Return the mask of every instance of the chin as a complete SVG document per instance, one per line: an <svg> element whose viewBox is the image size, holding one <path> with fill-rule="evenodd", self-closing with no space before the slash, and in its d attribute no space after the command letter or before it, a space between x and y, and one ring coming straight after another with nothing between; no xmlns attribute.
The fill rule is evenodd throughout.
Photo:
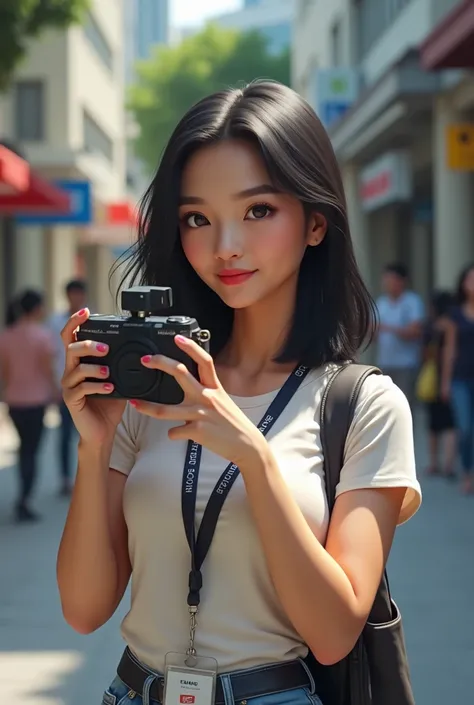
<svg viewBox="0 0 474 705"><path fill-rule="evenodd" d="M258 303L260 299L253 296L245 295L243 292L238 295L233 295L226 292L218 291L216 292L224 303L230 308L234 310L240 310L248 308Z"/></svg>

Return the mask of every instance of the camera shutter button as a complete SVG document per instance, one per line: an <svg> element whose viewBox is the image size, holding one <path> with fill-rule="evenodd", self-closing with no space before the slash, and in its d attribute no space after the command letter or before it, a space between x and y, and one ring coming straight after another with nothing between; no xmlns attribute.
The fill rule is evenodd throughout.
<svg viewBox="0 0 474 705"><path fill-rule="evenodd" d="M166 322L172 324L174 323L179 324L188 324L191 320L189 317L185 316L169 316Z"/></svg>

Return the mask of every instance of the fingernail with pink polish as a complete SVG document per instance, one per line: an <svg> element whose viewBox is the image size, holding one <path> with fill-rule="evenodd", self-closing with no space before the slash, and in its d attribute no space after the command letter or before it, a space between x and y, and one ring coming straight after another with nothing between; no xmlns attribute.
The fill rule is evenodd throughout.
<svg viewBox="0 0 474 705"><path fill-rule="evenodd" d="M178 342L183 343L185 343L189 340L184 336L180 335L176 335L175 340Z"/></svg>
<svg viewBox="0 0 474 705"><path fill-rule="evenodd" d="M130 405L134 407L137 407L137 401L135 400L129 400Z"/></svg>
<svg viewBox="0 0 474 705"><path fill-rule="evenodd" d="M150 363L152 359L152 356L150 355L146 355L141 358L141 361L146 364Z"/></svg>
<svg viewBox="0 0 474 705"><path fill-rule="evenodd" d="M109 383L107 383L103 385L104 390L109 391L111 391L113 389L113 385Z"/></svg>
<svg viewBox="0 0 474 705"><path fill-rule="evenodd" d="M98 352L107 352L108 348L108 347L106 344L100 343L96 345Z"/></svg>
<svg viewBox="0 0 474 705"><path fill-rule="evenodd" d="M100 373L103 375L107 375L108 373L108 367L104 367L106 366L100 368Z"/></svg>

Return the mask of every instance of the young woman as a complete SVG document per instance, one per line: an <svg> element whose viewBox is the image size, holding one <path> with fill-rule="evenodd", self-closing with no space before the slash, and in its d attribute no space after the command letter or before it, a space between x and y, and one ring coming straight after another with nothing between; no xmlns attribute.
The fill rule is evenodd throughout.
<svg viewBox="0 0 474 705"><path fill-rule="evenodd" d="M470 264L461 274L458 287L458 305L453 311L450 323L447 327L446 342L443 369L442 394L444 399L451 399L459 433L459 452L464 476L462 486L464 492L469 494L474 492L474 450L473 446L474 440L474 264Z"/></svg>
<svg viewBox="0 0 474 705"><path fill-rule="evenodd" d="M78 475L58 558L58 580L65 619L77 632L90 633L111 619L132 575L132 604L121 628L128 647L118 667L118 675L103 697L106 705L162 701L164 673L174 695L176 675L168 668L176 658L185 672L183 653L217 663L216 702L320 704L317 689L302 660L310 649L322 664L336 663L351 650L367 619L391 545L396 525L407 520L420 505L420 489L415 474L411 415L406 399L387 377L372 377L364 383L347 443L335 511L328 517L319 429L319 408L325 384L338 365L353 358L373 327L373 305L359 274L353 254L340 175L328 137L311 108L292 90L272 82L254 82L245 88L220 92L195 105L176 127L146 198L139 236L131 267L144 284L173 286L176 313L194 316L212 335L211 356L189 340L176 337L176 345L198 363L199 379L193 378L184 365L162 356L143 358L143 365L173 375L185 391L184 403L172 406L89 397L92 392L108 395L112 389L100 360L106 351L102 344L74 342L74 329L88 318L85 310L72 317L62 333L68 350L63 393L80 435ZM97 355L97 366L81 365L82 355ZM203 528L191 562L195 525ZM278 392L283 388L290 398L286 406ZM277 395L280 408L267 414ZM214 536L211 529L221 507ZM180 702L192 702L193 691Z"/></svg>
<svg viewBox="0 0 474 705"><path fill-rule="evenodd" d="M434 294L431 301L431 316L425 332L424 347L424 360L433 359L438 373L438 392L435 400L427 404L429 439L429 448L430 462L427 473L431 475L442 474L450 479L456 477L455 466L457 450L457 435L450 401L442 398L441 392L442 364L448 328L450 324L450 314L453 307L453 296L449 292L439 291ZM444 440L444 462L442 472L440 468L440 444Z"/></svg>
<svg viewBox="0 0 474 705"><path fill-rule="evenodd" d="M3 390L3 399L8 405L11 418L20 438L18 467L19 473L19 495L16 507L16 517L18 521L34 521L40 517L31 509L30 502L37 476L37 457L43 430L43 419L46 406L53 401L55 390L53 367L54 345L46 328L41 322L44 316L43 295L35 290L26 290L8 306L7 328L0 334L0 380Z"/></svg>

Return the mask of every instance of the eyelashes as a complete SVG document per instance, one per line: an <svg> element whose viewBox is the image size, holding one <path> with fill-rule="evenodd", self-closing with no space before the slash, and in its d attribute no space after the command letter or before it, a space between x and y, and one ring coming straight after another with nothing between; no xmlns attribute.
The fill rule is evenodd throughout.
<svg viewBox="0 0 474 705"><path fill-rule="evenodd" d="M267 203L256 203L247 210L244 220L264 220L274 214L276 210L273 206ZM201 213L194 211L184 213L180 220L183 226L194 229L198 229L211 224L208 218Z"/></svg>

